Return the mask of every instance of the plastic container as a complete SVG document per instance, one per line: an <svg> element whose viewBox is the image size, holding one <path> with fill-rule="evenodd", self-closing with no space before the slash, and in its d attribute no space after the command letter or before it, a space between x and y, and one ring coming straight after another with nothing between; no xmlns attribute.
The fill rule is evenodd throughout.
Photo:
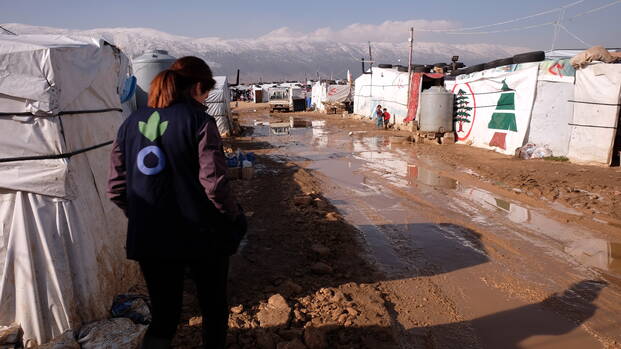
<svg viewBox="0 0 621 349"><path fill-rule="evenodd" d="M453 131L453 111L454 97L452 93L440 86L434 86L422 92L420 100L420 109L419 130L425 132L433 132L444 133Z"/></svg>
<svg viewBox="0 0 621 349"><path fill-rule="evenodd" d="M176 59L175 57L168 55L167 50L159 50L147 50L140 56L133 59L132 64L135 76L137 80L136 95L137 108L144 107L147 105L148 94L152 80L162 71L169 68Z"/></svg>

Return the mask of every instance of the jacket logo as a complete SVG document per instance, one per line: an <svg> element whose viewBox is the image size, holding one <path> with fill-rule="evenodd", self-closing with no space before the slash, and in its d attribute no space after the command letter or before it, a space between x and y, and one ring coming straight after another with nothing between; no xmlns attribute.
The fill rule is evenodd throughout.
<svg viewBox="0 0 621 349"><path fill-rule="evenodd" d="M155 175L161 172L165 167L166 161L164 152L157 145L151 145L141 149L137 156L137 166L140 172L146 175ZM168 121L160 122L160 114L156 111L151 114L146 123L142 121L139 121L138 128L141 134L152 142L164 134L168 125ZM149 164L145 163L148 160Z"/></svg>
<svg viewBox="0 0 621 349"><path fill-rule="evenodd" d="M142 121L138 122L138 127L141 134L151 141L155 141L156 139L164 134L166 130L168 125L168 121L160 122L160 114L156 111L151 114L146 123Z"/></svg>

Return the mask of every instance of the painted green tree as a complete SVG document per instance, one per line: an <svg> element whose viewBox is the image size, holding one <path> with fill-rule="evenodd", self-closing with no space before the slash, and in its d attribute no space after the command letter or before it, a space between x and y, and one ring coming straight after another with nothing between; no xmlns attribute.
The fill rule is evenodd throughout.
<svg viewBox="0 0 621 349"><path fill-rule="evenodd" d="M490 129L507 130L517 132L517 127L515 113L515 92L508 87L505 80L503 80L501 90L502 92L496 105L496 109L492 115L487 127Z"/></svg>
<svg viewBox="0 0 621 349"><path fill-rule="evenodd" d="M466 94L464 90L460 89L457 94L456 101L455 99L456 111L454 121L458 123L458 128L457 132L463 132L463 123L471 123L470 119L471 115L471 112L473 108L469 106L470 101Z"/></svg>

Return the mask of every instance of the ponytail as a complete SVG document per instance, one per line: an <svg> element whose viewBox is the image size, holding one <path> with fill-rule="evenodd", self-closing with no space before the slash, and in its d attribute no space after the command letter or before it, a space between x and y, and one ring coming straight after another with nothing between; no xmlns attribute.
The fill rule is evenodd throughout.
<svg viewBox="0 0 621 349"><path fill-rule="evenodd" d="M148 106L152 108L165 108L171 105L174 101L178 99L177 82L177 73L172 70L168 69L161 72L155 77L151 83L148 99Z"/></svg>
<svg viewBox="0 0 621 349"><path fill-rule="evenodd" d="M203 60L197 57L189 56L181 58L174 62L170 68L161 72L151 82L147 105L152 108L165 108L180 100L191 98L190 94L190 89L197 83L201 83L202 93L206 92L212 89L216 83L214 79L210 68Z"/></svg>

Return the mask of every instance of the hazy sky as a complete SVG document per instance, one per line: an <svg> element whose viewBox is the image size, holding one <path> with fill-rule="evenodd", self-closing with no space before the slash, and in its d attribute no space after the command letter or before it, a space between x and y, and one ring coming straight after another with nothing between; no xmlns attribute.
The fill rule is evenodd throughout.
<svg viewBox="0 0 621 349"><path fill-rule="evenodd" d="M0 7L0 23L20 23L74 29L86 29L110 27L148 27L174 34L194 37L255 38L276 30L277 35L318 37L352 41L407 41L409 25L427 29L444 29L474 27L505 21L549 10L575 2L581 2L566 10L565 19L615 1L612 0L528 0L512 1L500 0L438 1L386 0L382 1L340 0L322 1L273 0L255 1L164 1L123 0L92 1L88 0L2 0ZM553 38L553 25L542 27L499 33L461 35L441 33L416 32L416 40L455 43L489 43L545 49L551 46ZM563 22L566 28L588 44L600 44L610 47L621 47L621 27L619 23L621 16L621 0L615 5L594 13ZM478 31L504 30L556 21L561 12L556 12L508 24L473 30ZM584 45L561 29L556 47L583 47Z"/></svg>

